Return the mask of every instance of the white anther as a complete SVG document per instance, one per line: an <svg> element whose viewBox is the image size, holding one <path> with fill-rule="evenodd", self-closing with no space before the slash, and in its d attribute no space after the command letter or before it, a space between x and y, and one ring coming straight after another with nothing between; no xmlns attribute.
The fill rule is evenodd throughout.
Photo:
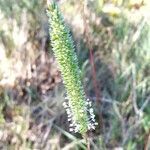
<svg viewBox="0 0 150 150"><path fill-rule="evenodd" d="M71 132L75 130L72 128L69 129Z"/></svg>
<svg viewBox="0 0 150 150"><path fill-rule="evenodd" d="M89 113L92 114L94 113L92 112L94 112L92 108L90 108Z"/></svg>

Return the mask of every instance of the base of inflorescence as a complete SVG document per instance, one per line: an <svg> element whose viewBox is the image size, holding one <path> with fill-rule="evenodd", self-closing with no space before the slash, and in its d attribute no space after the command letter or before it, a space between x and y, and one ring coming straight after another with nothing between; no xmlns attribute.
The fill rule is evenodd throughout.
<svg viewBox="0 0 150 150"><path fill-rule="evenodd" d="M82 111L78 113L87 113L88 118L87 122L87 126L88 130L95 130L96 125L98 125L98 124L95 119L94 111L92 107L92 103L88 98L85 103L85 107L81 110L79 111ZM69 102L68 98L65 98L66 101L63 104L64 107L68 116L68 120L70 124L69 126L70 128L69 130L72 132L79 132L80 127L80 123L77 123L75 118L74 117L73 113L71 109L71 104Z"/></svg>

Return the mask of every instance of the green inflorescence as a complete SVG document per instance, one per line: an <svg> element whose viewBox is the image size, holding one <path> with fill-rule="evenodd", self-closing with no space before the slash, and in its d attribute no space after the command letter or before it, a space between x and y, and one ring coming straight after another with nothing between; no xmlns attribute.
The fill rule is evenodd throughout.
<svg viewBox="0 0 150 150"><path fill-rule="evenodd" d="M78 131L82 134L86 132L87 133L89 120L87 111L86 102L87 102L84 90L81 82L80 71L78 64L77 55L76 55L74 46L73 41L70 35L69 30L65 25L63 18L60 12L56 3L55 2L51 2L48 6L47 12L49 19L49 23L50 27L49 31L51 39L51 42L53 49L54 54L58 62L62 77L63 77L63 81L66 88L68 100L69 100L69 104L70 110L72 114L72 119L74 123L77 127Z"/></svg>

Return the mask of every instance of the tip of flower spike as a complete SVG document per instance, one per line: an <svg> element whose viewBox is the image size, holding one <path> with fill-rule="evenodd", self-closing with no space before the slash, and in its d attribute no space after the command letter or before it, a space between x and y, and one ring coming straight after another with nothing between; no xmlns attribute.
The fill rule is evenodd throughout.
<svg viewBox="0 0 150 150"><path fill-rule="evenodd" d="M48 6L52 4L53 0L47 0L47 4Z"/></svg>
<svg viewBox="0 0 150 150"><path fill-rule="evenodd" d="M52 12L56 10L58 11L58 8L56 2L53 0L47 0L47 14L49 17L50 13L51 12Z"/></svg>
<svg viewBox="0 0 150 150"><path fill-rule="evenodd" d="M56 4L54 0L47 0L47 5L50 10L50 8L53 9L56 7Z"/></svg>

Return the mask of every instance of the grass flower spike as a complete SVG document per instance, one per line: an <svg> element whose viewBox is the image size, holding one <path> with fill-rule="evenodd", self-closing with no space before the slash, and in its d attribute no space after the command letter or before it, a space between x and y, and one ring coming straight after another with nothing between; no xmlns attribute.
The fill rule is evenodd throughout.
<svg viewBox="0 0 150 150"><path fill-rule="evenodd" d="M51 42L53 49L54 54L58 62L62 77L63 77L63 81L67 92L67 99L68 101L63 104L65 108L68 115L68 120L70 123L70 131L78 132L82 134L86 133L88 131L86 130L95 129L96 121L95 123L95 118L91 104L92 103L88 100L86 98L83 88L80 75L80 70L78 66L78 62L77 57L74 46L73 41L69 33L68 29L65 25L63 18L55 2L54 3L53 1L48 3L48 8L47 12L49 19L50 28L49 33L50 31Z"/></svg>

